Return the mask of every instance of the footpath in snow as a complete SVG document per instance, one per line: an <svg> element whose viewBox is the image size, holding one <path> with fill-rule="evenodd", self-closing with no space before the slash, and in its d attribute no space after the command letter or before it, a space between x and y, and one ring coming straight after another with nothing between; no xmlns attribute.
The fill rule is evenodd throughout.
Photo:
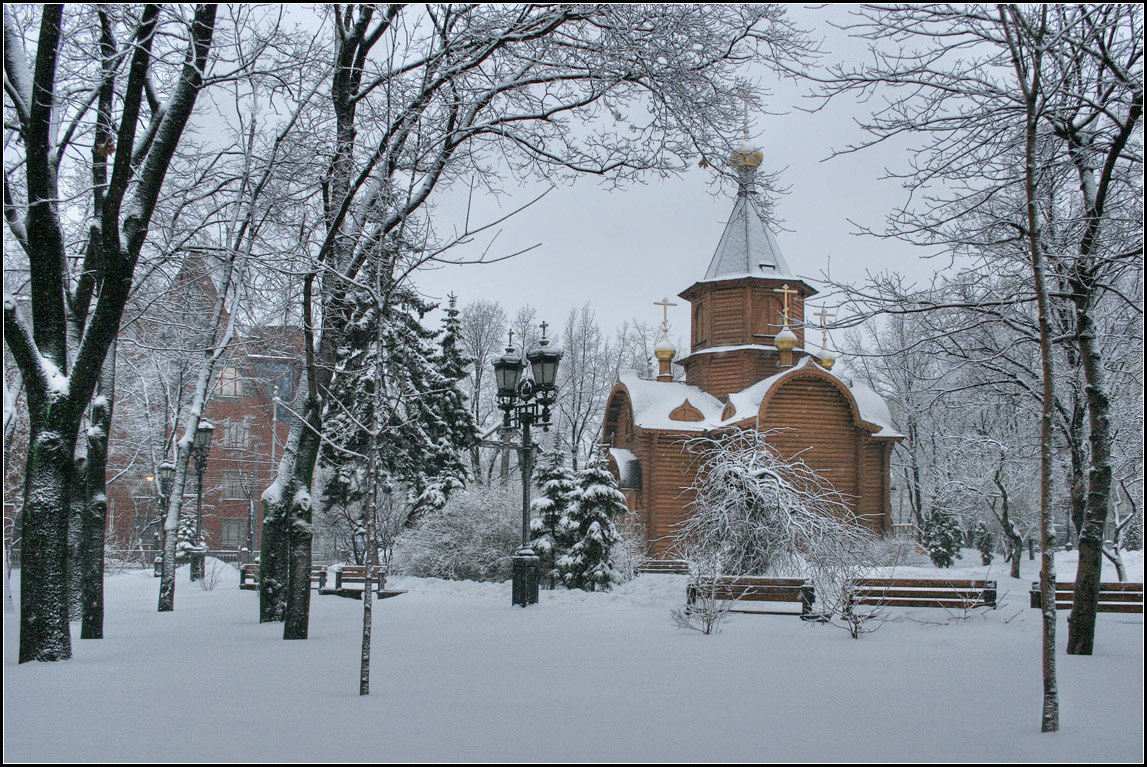
<svg viewBox="0 0 1147 767"><path fill-rule="evenodd" d="M215 591L203 591L180 569L175 613L156 613L158 581L145 571L107 577L106 640L82 642L73 623L73 661L17 665L18 620L9 612L4 619L4 757L6 761L387 762L412 761L769 761L1030 761L1143 761L1143 616L1100 614L1094 657L1065 655L1066 613L1058 621L1061 732L1041 735L1040 612L1028 607L1028 590L1039 563L1024 560L1022 580L1009 579L1005 564L972 568L977 553L967 550L961 567L940 571L925 566L897 570L904 577L993 578L999 582L1000 607L963 616L936 609L889 608L890 621L856 641L843 630L783 616L732 615L712 637L674 628L669 611L684 604L685 576L645 575L606 594L543 590L538 607L512 608L509 585L395 577L387 582L409 593L375 603L371 696L357 695L362 603L313 593L309 640L282 642L281 625L257 623L258 593L238 590L238 574L230 568ZM1056 562L1061 581L1074 577L1074 554L1061 554ZM1128 555L1129 579L1143 581L1142 557Z"/></svg>

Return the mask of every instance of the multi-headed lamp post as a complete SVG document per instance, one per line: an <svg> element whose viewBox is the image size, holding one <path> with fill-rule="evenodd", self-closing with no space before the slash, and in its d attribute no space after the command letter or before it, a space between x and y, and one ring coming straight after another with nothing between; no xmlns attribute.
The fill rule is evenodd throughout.
<svg viewBox="0 0 1147 767"><path fill-rule="evenodd" d="M195 468L197 475L197 497L195 539L193 552L191 556L191 581L202 580L204 574L204 563L206 548L203 544L202 527L202 510L203 476L207 467L207 459L214 427L209 421L201 420L195 433L191 450L195 460Z"/></svg>
<svg viewBox="0 0 1147 767"><path fill-rule="evenodd" d="M493 362L498 393L498 405L504 414L503 425L507 428L521 428L522 437L519 452L523 486L522 517L522 545L513 558L512 604L524 607L538 602L539 580L539 561L530 545L530 493L532 480L534 444L531 439L531 427L538 424L547 432L551 422L551 408L557 397L557 370L563 352L549 347L549 342L545 337L546 323L542 323L543 337L538 348L526 355L532 372L532 379L522 379L526 363L512 346L512 335L505 354Z"/></svg>

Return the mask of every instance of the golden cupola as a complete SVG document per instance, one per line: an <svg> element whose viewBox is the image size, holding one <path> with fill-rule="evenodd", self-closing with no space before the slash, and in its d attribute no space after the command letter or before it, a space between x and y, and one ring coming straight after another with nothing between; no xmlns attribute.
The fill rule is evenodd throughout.
<svg viewBox="0 0 1147 767"><path fill-rule="evenodd" d="M658 361L659 369L657 379L664 382L672 381L672 362L678 352L668 336L668 322L667 311L670 306L676 306L675 302L671 304L666 297L660 302L654 304L662 306L664 313L660 337L654 348L654 355Z"/></svg>

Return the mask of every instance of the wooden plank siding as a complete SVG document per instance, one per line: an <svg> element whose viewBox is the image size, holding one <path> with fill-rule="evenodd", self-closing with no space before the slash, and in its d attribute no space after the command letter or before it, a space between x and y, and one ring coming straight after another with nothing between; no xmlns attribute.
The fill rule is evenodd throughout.
<svg viewBox="0 0 1147 767"><path fill-rule="evenodd" d="M735 288L715 291L711 297L712 309L712 332L709 337L711 346L719 347L744 344L748 335L744 321L744 291Z"/></svg>
<svg viewBox="0 0 1147 767"><path fill-rule="evenodd" d="M863 462L856 459L862 444L861 432L853 422L852 408L840 391L824 380L802 376L783 382L765 405L760 417L761 428L771 432L767 441L786 458L799 458L843 495L854 512L865 513L859 507L864 475Z"/></svg>
<svg viewBox="0 0 1147 767"><path fill-rule="evenodd" d="M862 422L851 394L840 381L825 370L810 364L779 380L765 398L756 417L741 422L737 427L770 430L769 442L786 458L799 458L843 495L851 511L876 533L883 534L890 529L890 455L896 438L874 438L875 425ZM786 284L799 293L789 299L789 326L798 338L798 350L789 356L797 363L803 355L805 301L816 292L798 279L745 277L697 283L678 295L692 304L691 354L681 360L687 382L724 402L730 418L729 395L791 368L781 365L781 353L771 345L783 322L783 298L776 290ZM674 536L689 510L697 461L684 444L700 432L637 428L628 397L611 397L606 411L603 435L607 444L632 451L642 467L642 488L626 492L627 501L646 529L649 556L661 558L670 553ZM702 418L699 410L679 404L661 416L692 421ZM723 347L755 347L711 351Z"/></svg>
<svg viewBox="0 0 1147 767"><path fill-rule="evenodd" d="M650 487L643 500L649 508L648 535L653 556L668 553L679 525L686 517L694 494L687 489L693 484L693 458L685 449L685 441L698 435L694 433L659 431L652 433Z"/></svg>
<svg viewBox="0 0 1147 767"><path fill-rule="evenodd" d="M755 350L736 350L724 352L699 354L685 361L686 383L698 387L721 400L726 399L730 393L740 391L746 387L745 381L753 382L782 372L777 354Z"/></svg>

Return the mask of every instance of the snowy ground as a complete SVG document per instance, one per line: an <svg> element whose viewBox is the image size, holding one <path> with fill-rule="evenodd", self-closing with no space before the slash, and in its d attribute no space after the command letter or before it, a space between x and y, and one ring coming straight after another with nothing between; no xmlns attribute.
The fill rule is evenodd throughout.
<svg viewBox="0 0 1147 767"><path fill-rule="evenodd" d="M685 576L646 575L607 594L543 591L539 607L511 608L509 585L394 578L387 583L410 592L376 604L372 695L357 696L361 602L314 594L309 641L283 642L280 625L257 624L257 592L239 591L233 570L215 591L202 591L181 568L174 613L156 613L158 581L145 571L108 577L106 640L82 642L73 623L73 661L17 665L17 620L7 613L4 622L4 761L289 761L771 761L1143 761L1143 623L1141 615L1100 615L1094 657L1065 655L1066 614L1058 620L1061 732L1041 735L1040 621L1026 594L1039 562L1024 561L1023 580L1009 580L1003 565L943 570L948 577L992 577L999 581L1002 605L961 620L935 609L889 609L896 619L856 641L837 628L776 616L733 616L714 637L675 629L668 614L684 600ZM1057 563L1061 580L1074 576L1074 554L1062 554ZM1130 580L1143 581L1142 558L1129 560ZM923 566L898 574L940 575Z"/></svg>

